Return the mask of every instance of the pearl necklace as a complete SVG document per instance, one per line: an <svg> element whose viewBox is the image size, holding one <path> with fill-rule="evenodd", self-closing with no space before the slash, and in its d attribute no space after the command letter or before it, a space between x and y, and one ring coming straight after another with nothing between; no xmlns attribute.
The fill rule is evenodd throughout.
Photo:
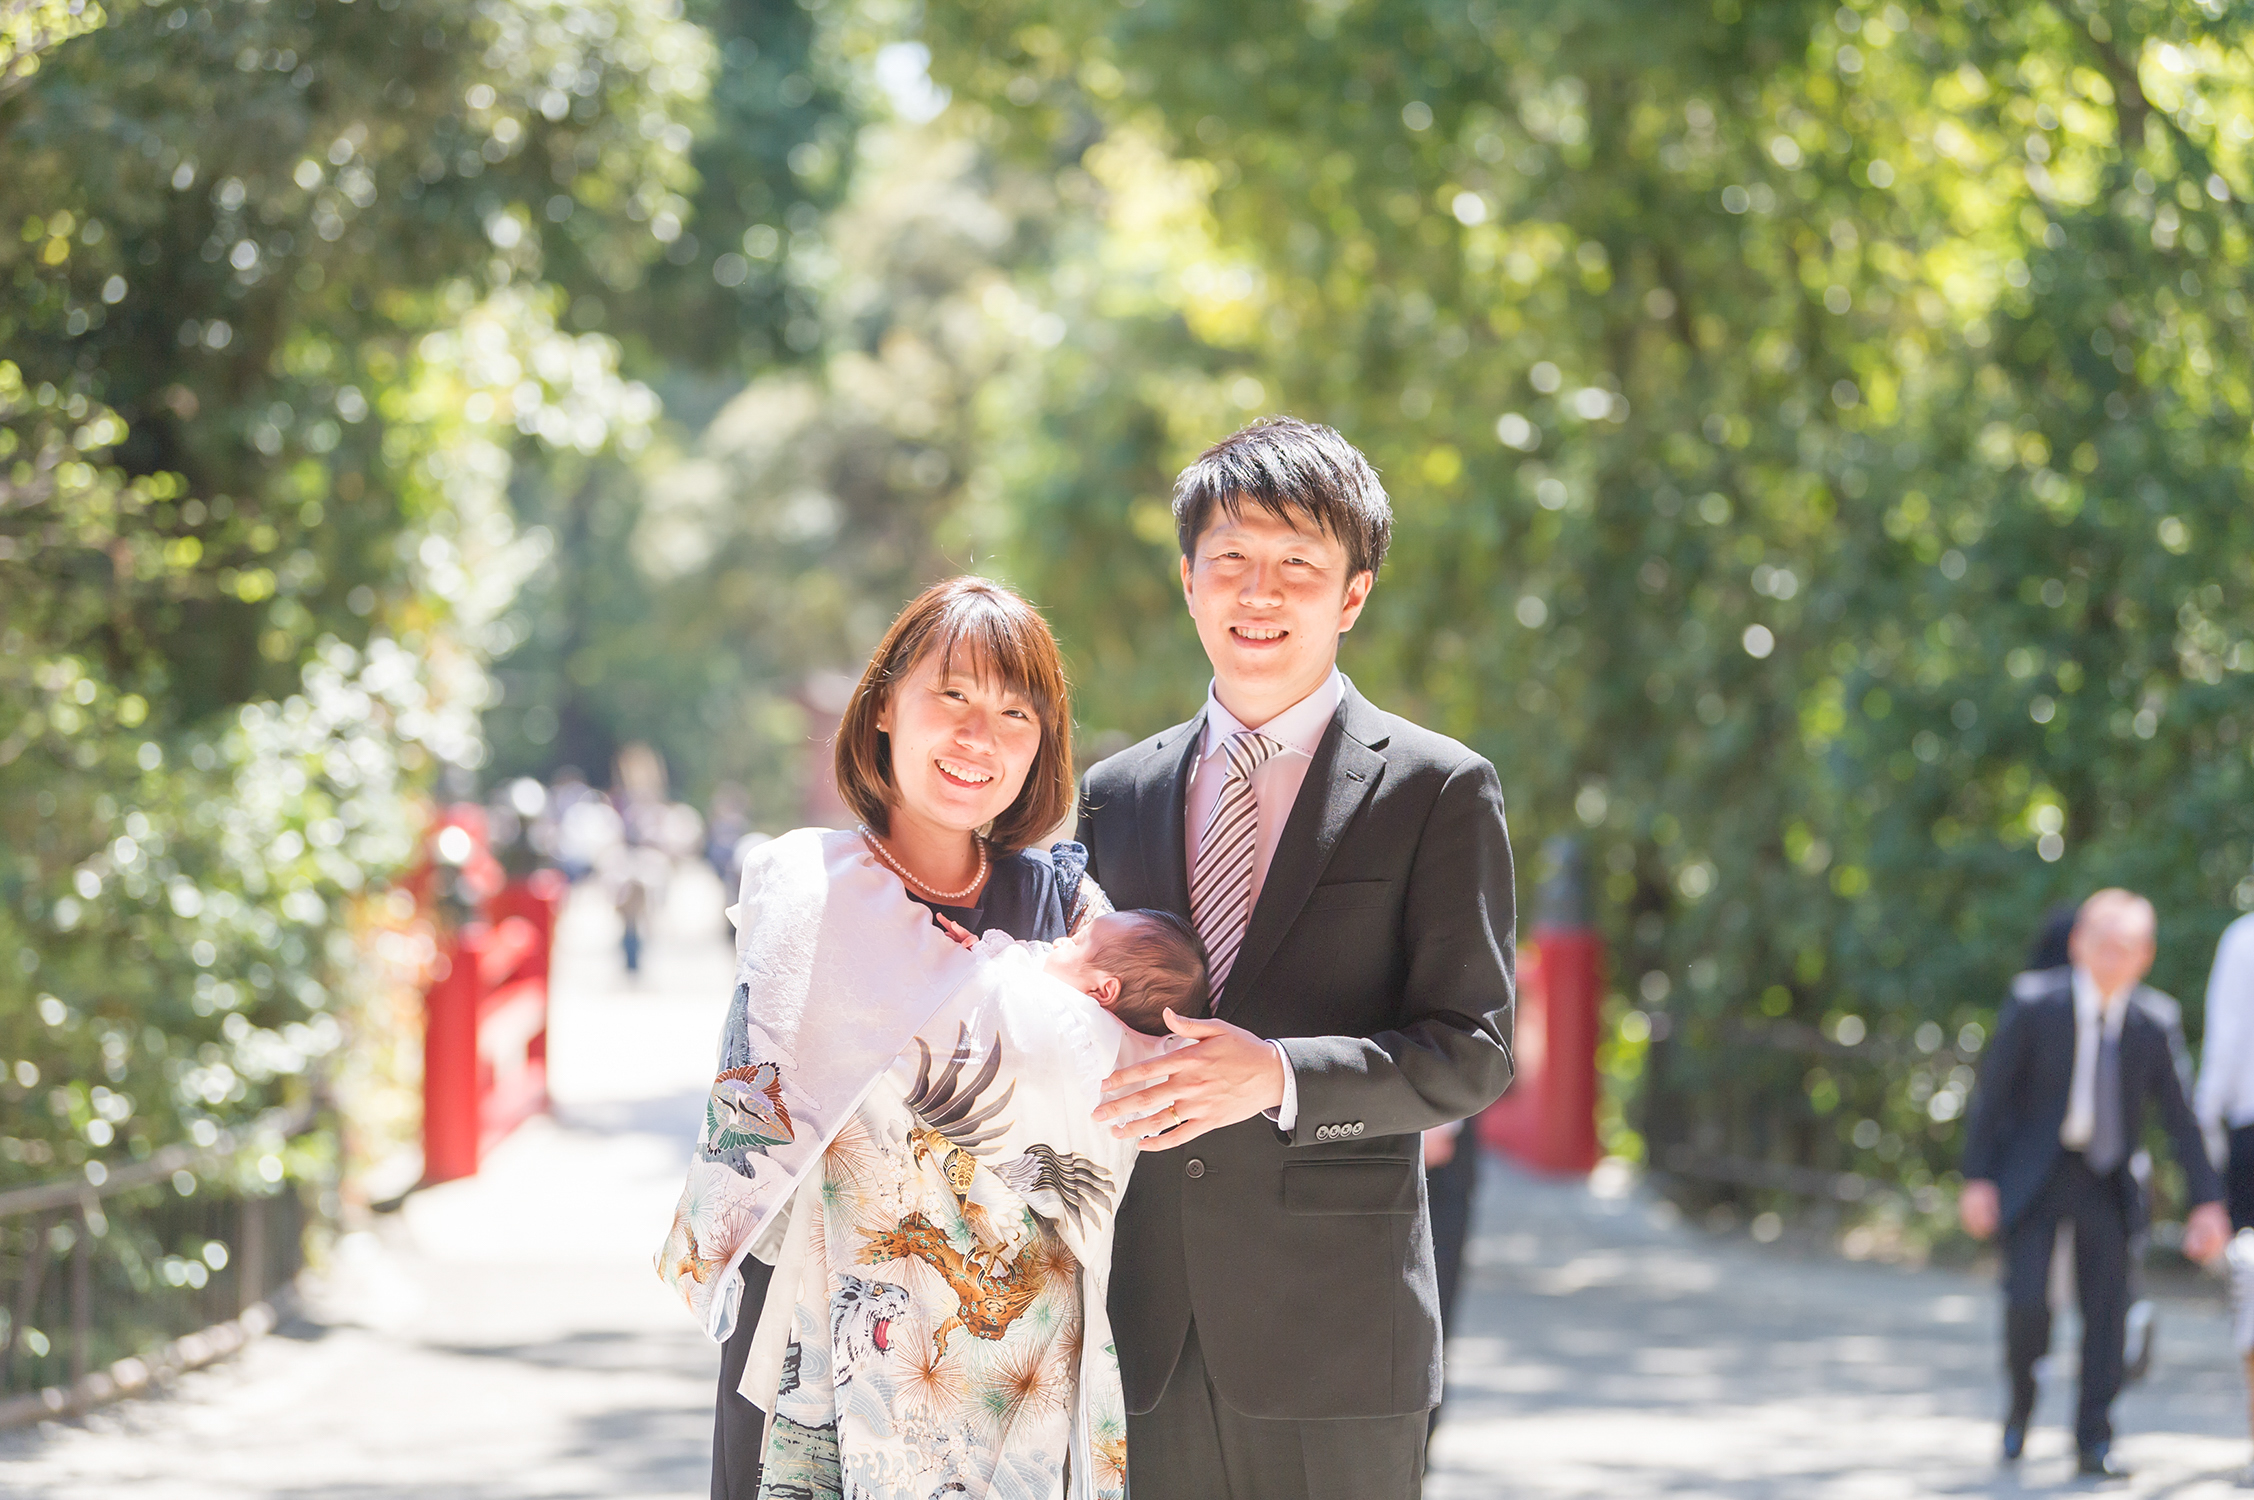
<svg viewBox="0 0 2254 1500"><path fill-rule="evenodd" d="M980 856L976 873L971 883L956 891L948 892L927 884L911 873L885 846L875 833L864 824L859 829L865 841L883 864L912 888L924 890L940 904L955 904L979 889L987 877L989 870L988 848L985 839L974 833L973 839Z"/></svg>

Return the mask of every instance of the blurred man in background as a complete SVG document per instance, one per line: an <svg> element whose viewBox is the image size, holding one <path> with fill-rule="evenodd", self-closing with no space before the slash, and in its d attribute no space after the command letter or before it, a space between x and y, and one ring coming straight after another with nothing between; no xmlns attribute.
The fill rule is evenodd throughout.
<svg viewBox="0 0 2254 1500"><path fill-rule="evenodd" d="M2140 1188L2128 1165L2150 1105L2158 1105L2195 1206L2187 1217L2184 1248L2196 1260L2219 1255L2228 1236L2219 1180L2210 1164L2160 1023L2132 998L2156 953L2156 917L2150 902L2125 890L2107 889L2084 902L2069 942L2071 964L2040 987L2026 986L2005 1009L1981 1070L1969 1121L1959 1214L1976 1239L2004 1232L2006 1362L2012 1398L2002 1441L2006 1461L2020 1457L2036 1397L2035 1364L2048 1350L2051 1325L2047 1294L2053 1248L2061 1222L2073 1225L2076 1283L2084 1326L2076 1437L2081 1475L2114 1478L2125 1472L2111 1456L2110 1408L2121 1384L2131 1238L2141 1215Z"/></svg>
<svg viewBox="0 0 2254 1500"><path fill-rule="evenodd" d="M2140 1143L2133 1141L2129 1167L2138 1184L2137 1213L2132 1224L2128 1252L2129 1271L2123 1385L2133 1385L2150 1373L2158 1332L2158 1306L2143 1292L2141 1270L2150 1227L2151 1156ZM2075 902L2052 905L2031 948L2025 971L2015 976L2006 1009L2022 998L2042 995L2065 980L2072 963L2069 946L2080 908ZM2188 1095L2193 1085L2193 1064L2182 1022L2182 1007L2175 997L2142 982L2132 990L2131 1001L2149 1014L2163 1028L2180 1082Z"/></svg>

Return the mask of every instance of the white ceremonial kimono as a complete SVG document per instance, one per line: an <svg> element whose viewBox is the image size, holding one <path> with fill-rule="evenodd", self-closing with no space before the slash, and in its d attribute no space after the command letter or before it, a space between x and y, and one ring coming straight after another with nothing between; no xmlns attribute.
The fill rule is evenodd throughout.
<svg viewBox="0 0 2254 1500"><path fill-rule="evenodd" d="M855 836L802 831L761 847L746 864L739 918L739 978L706 1123L659 1267L717 1339L733 1329L744 1253L777 1262L740 1392L770 1416L761 1496L928 1500L935 1495L1021 1500L1117 1500L1125 1494L1125 1416L1106 1308L1114 1210L1139 1153L1092 1119L1104 1075L1172 1045L1126 1029L1090 998L1039 971L1039 950L992 933L970 952L948 941Z"/></svg>

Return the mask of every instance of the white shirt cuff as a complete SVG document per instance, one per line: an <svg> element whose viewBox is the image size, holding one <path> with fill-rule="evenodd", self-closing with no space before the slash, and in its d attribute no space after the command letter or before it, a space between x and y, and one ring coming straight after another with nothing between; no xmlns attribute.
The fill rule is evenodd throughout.
<svg viewBox="0 0 2254 1500"><path fill-rule="evenodd" d="M1277 1108L1264 1112L1267 1118L1287 1134L1294 1129L1298 1106L1295 1072L1289 1056L1281 1041L1271 1040L1270 1045L1274 1048L1283 1069L1284 1081L1282 1101Z"/></svg>

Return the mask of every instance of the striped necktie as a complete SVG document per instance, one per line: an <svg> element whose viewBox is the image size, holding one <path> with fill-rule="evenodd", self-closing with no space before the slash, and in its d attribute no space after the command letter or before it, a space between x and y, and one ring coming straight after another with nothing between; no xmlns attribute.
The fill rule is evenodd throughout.
<svg viewBox="0 0 2254 1500"><path fill-rule="evenodd" d="M1210 991L1217 999L1241 946L1248 923L1257 828L1257 801L1250 779L1255 770L1285 748L1279 741L1247 729L1230 736L1223 748L1228 765L1221 792L1201 834L1196 871L1191 893L1192 918L1208 955Z"/></svg>

